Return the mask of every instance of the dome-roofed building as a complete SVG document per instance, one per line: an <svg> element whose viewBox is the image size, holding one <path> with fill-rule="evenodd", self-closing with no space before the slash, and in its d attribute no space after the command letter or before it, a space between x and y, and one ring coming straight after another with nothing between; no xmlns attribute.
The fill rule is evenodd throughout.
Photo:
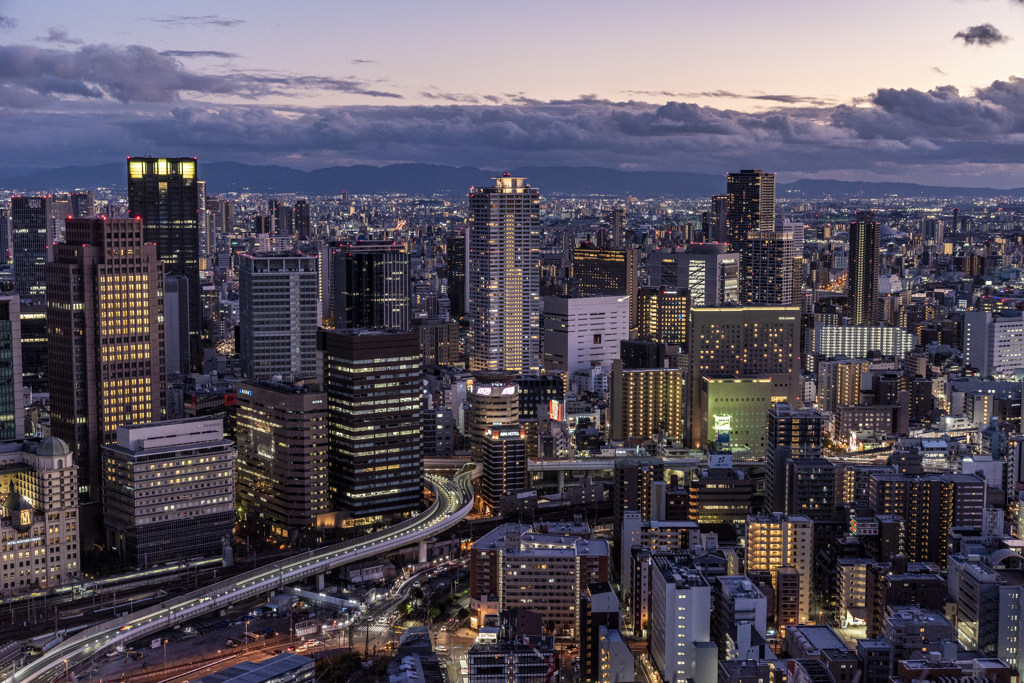
<svg viewBox="0 0 1024 683"><path fill-rule="evenodd" d="M57 437L41 440L12 441L0 443L0 561L0 588L6 592L19 592L62 585L72 580L80 571L78 516L77 468L74 456L67 443Z"/></svg>

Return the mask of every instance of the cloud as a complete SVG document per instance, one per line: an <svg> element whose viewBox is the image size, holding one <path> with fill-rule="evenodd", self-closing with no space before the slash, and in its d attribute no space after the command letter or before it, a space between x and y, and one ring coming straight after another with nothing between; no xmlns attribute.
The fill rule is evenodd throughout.
<svg viewBox="0 0 1024 683"><path fill-rule="evenodd" d="M247 23L243 19L229 19L223 18L218 15L184 16L179 15L178 16L158 17L149 18L149 21L167 26L178 27L232 27Z"/></svg>
<svg viewBox="0 0 1024 683"><path fill-rule="evenodd" d="M17 22L14 18L4 15L0 15L0 30L9 29L13 29L17 27Z"/></svg>
<svg viewBox="0 0 1024 683"><path fill-rule="evenodd" d="M989 46L1007 42L1010 38L1004 34L998 29L991 24L987 23L981 25L973 26L958 32L954 35L954 39L959 39L963 40L965 45L970 45Z"/></svg>
<svg viewBox="0 0 1024 683"><path fill-rule="evenodd" d="M80 45L85 43L82 39L72 38L66 29L60 29L52 27L48 29L48 36L35 39L40 42L44 42L56 44L69 45Z"/></svg>
<svg viewBox="0 0 1024 683"><path fill-rule="evenodd" d="M352 59L351 62L354 65L375 64L379 64L379 61L375 60L361 59Z"/></svg>
<svg viewBox="0 0 1024 683"><path fill-rule="evenodd" d="M624 94L644 97L665 98L699 99L706 98L743 99L767 101L789 104L807 104L822 105L834 102L833 100L826 98L779 94L766 94L762 93L750 94L742 94L723 90L696 92L680 92L664 90L629 90L620 92Z"/></svg>
<svg viewBox="0 0 1024 683"><path fill-rule="evenodd" d="M936 66L931 68L932 71L937 74L942 75L947 75L947 73L940 68Z"/></svg>
<svg viewBox="0 0 1024 683"><path fill-rule="evenodd" d="M233 72L211 75L198 73L185 68L173 56L159 53L151 48L137 45L118 47L102 44L84 46L76 50L42 48L26 45L0 45L0 107L37 107L37 97L57 98L82 98L92 100L114 100L124 103L151 103L180 101L185 95L217 95L256 99L272 95L290 97L316 90L400 99L398 94L373 88L362 80L283 74Z"/></svg>
<svg viewBox="0 0 1024 683"><path fill-rule="evenodd" d="M228 59L238 58L240 55L236 53L225 52L210 50L166 50L158 53L162 56L185 58L203 58L208 57Z"/></svg>

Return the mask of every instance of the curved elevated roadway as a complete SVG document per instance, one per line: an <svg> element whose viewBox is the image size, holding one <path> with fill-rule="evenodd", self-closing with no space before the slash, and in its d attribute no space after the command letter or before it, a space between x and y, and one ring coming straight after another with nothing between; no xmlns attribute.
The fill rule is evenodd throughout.
<svg viewBox="0 0 1024 683"><path fill-rule="evenodd" d="M138 612L98 624L80 632L4 679L2 683L50 683L64 674L66 666L71 669L99 653L217 610L231 607L236 603L315 575L321 574L343 564L361 560L427 539L453 526L463 519L472 509L474 495L471 480L476 471L467 471L449 479L426 475L425 482L435 494L435 502L426 511L387 529L339 544L313 550L200 589Z"/></svg>

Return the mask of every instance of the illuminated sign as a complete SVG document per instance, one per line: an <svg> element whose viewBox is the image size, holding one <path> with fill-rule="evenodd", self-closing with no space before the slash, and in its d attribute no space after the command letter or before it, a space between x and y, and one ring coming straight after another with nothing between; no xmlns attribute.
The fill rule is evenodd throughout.
<svg viewBox="0 0 1024 683"><path fill-rule="evenodd" d="M491 393L491 387L479 387L475 392L479 395L489 396Z"/></svg>
<svg viewBox="0 0 1024 683"><path fill-rule="evenodd" d="M552 421L562 422L565 418L565 414L561 401L551 400L549 402L549 416Z"/></svg>
<svg viewBox="0 0 1024 683"><path fill-rule="evenodd" d="M716 415L714 418L714 428L716 432L731 431L731 415Z"/></svg>
<svg viewBox="0 0 1024 683"><path fill-rule="evenodd" d="M504 388L501 392L502 395L510 395L514 394L516 390L516 386L511 386Z"/></svg>
<svg viewBox="0 0 1024 683"><path fill-rule="evenodd" d="M522 436L521 430L501 430L497 432L498 438L518 437Z"/></svg>

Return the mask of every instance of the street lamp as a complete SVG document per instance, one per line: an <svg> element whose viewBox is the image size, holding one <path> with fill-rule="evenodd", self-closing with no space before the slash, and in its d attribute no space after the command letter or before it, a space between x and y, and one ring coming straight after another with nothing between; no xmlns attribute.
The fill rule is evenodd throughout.
<svg viewBox="0 0 1024 683"><path fill-rule="evenodd" d="M245 623L245 635L243 643L243 651L247 651L248 647L248 626L250 622L248 619Z"/></svg>

